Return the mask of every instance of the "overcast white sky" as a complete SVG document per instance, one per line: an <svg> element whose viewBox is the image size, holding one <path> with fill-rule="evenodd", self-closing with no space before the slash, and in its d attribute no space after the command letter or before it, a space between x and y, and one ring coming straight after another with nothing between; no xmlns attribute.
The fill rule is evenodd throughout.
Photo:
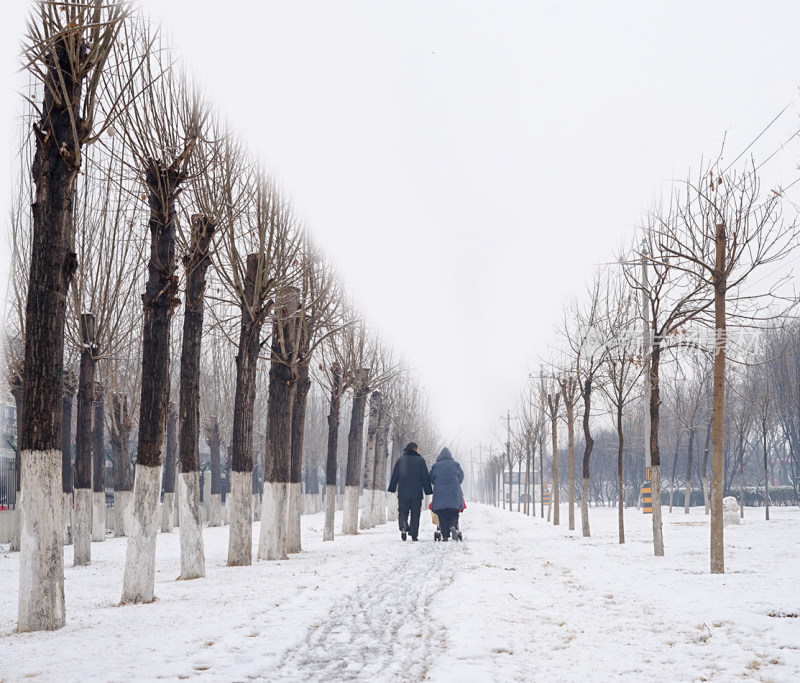
<svg viewBox="0 0 800 683"><path fill-rule="evenodd" d="M762 160L799 129L800 2L549 2L323 1L159 0L148 5L154 17L162 21L212 99L286 185L318 239L326 246L371 319L415 370L430 394L443 435L463 449L496 440L501 414L512 408L529 372L546 356L559 310L570 294L579 293L596 264L611 260L620 246L630 240L639 217L672 178L681 178L705 156L716 154L727 134L725 158L732 161L787 104L789 108L751 149ZM5 7L1 44L6 82L2 116L8 128L15 108L11 72L27 3L15 0L13 9ZM787 185L796 179L800 147L794 139L762 169L770 183ZM8 207L8 161L3 161L3 205ZM8 160L8 135L1 137Z"/></svg>

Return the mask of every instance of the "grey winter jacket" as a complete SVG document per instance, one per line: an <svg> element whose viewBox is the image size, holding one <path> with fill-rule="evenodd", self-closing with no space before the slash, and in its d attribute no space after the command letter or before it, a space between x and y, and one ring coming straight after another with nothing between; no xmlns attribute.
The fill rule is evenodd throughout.
<svg viewBox="0 0 800 683"><path fill-rule="evenodd" d="M462 509L463 503L463 493L460 485L463 481L463 472L461 466L453 458L449 450L444 447L430 471L431 481L433 485L433 496L432 509L435 511L443 509Z"/></svg>

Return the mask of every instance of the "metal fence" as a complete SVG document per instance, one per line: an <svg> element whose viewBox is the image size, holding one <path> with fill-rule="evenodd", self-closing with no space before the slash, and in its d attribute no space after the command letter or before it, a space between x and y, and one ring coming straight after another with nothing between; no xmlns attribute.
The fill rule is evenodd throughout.
<svg viewBox="0 0 800 683"><path fill-rule="evenodd" d="M0 510L4 510L15 509L16 505L17 485L17 474L16 463L13 457L11 458L0 457Z"/></svg>

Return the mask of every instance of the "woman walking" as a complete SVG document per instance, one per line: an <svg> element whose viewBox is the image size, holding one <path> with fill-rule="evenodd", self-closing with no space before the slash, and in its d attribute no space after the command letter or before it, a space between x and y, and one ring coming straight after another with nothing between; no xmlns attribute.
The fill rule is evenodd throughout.
<svg viewBox="0 0 800 683"><path fill-rule="evenodd" d="M454 460L448 448L443 448L436 461L430 471L430 476L433 487L432 511L438 516L443 541L448 541L451 535L457 540L461 540L458 528L459 513L463 508L464 499L461 485L464 476L460 464Z"/></svg>

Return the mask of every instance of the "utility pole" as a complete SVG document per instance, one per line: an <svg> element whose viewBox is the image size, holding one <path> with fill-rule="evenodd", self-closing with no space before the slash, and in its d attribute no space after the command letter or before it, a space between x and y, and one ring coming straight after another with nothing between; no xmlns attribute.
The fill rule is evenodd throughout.
<svg viewBox="0 0 800 683"><path fill-rule="evenodd" d="M650 373L651 337L649 302L649 285L647 265L647 246L643 239L641 264L642 272L642 293L641 297L643 326L643 348L642 359L643 363L645 415L644 425L645 467L645 479L649 482L651 478L651 432L650 409L651 382Z"/></svg>
<svg viewBox="0 0 800 683"><path fill-rule="evenodd" d="M509 473L509 511L513 510L512 503L513 475L513 471L510 448L511 444L510 429L510 409L506 416L507 424L506 458L507 458ZM505 491L503 491L504 501L505 504Z"/></svg>

